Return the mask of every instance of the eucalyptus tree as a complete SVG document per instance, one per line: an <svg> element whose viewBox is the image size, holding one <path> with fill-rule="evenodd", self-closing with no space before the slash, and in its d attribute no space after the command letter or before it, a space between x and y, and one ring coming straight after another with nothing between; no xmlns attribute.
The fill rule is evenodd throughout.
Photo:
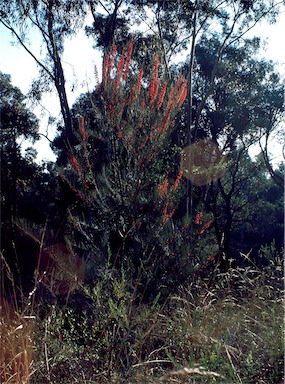
<svg viewBox="0 0 285 384"><path fill-rule="evenodd" d="M283 85L279 75L275 72L273 63L258 59L255 55L259 46L259 39L247 40L242 44L236 44L225 48L222 61L218 65L211 94L205 102L203 113L197 125L196 134L198 138L208 138L221 147L222 151L226 154L228 166L224 177L220 178L215 186L212 182L205 194L208 206L215 216L215 229L223 252L229 257L233 230L239 224L242 218L246 223L250 216L248 208L255 201L254 192L258 188L249 189L255 174L259 172L260 164L251 162L248 158L248 151L251 145L259 142L261 130L268 133L273 131L284 108L283 102L284 94ZM219 48L219 42L217 38L208 39L204 38L197 47L196 51L198 76L195 83L194 94L198 98L197 105L199 109L199 98L202 99L205 89L211 81L211 69L214 65L215 53Z"/></svg>
<svg viewBox="0 0 285 384"><path fill-rule="evenodd" d="M18 88L12 84L10 76L0 72L0 126L1 130L0 134L1 164L1 220L2 224L7 225L11 229L18 219L26 221L28 226L35 224L43 225L49 215L54 222L58 215L58 207L55 206L58 199L58 192L56 183L52 173L52 164L42 162L40 165L36 161L37 151L31 146L40 138L39 129L39 122L37 118L29 109L26 103L27 99ZM22 146L23 141L32 144L23 151Z"/></svg>
<svg viewBox="0 0 285 384"><path fill-rule="evenodd" d="M92 25L86 26L85 29L86 34L94 39L94 45L99 48L103 49L104 53L116 42L117 45L126 46L126 39L130 38L129 31L131 22L128 15L129 13L129 2L125 0L106 0L104 1L88 1L89 9L92 15L93 19Z"/></svg>
<svg viewBox="0 0 285 384"><path fill-rule="evenodd" d="M7 1L1 2L0 9L0 22L12 33L16 40L37 63L39 70L39 76L34 81L32 85L32 97L37 101L39 101L43 92L50 91L55 87L59 98L60 106L64 124L66 139L72 142L73 138L73 130L66 88L66 80L62 60L65 39L74 35L83 24L86 13L86 2L81 0L75 2L67 0L63 1L49 0L40 0L36 1L23 0L19 1ZM33 43L33 39L38 35L42 38L41 47L36 47Z"/></svg>
<svg viewBox="0 0 285 384"><path fill-rule="evenodd" d="M32 164L34 155L30 150L30 156L23 158L21 151L20 143L22 139L27 139L33 142L39 138L38 131L38 121L35 115L28 110L25 104L25 98L19 89L13 86L9 75L0 72L0 103L1 149L1 204L2 220L7 220L11 221L17 217L19 198L25 188L29 178L31 176L29 172L31 169L35 170Z"/></svg>
<svg viewBox="0 0 285 384"><path fill-rule="evenodd" d="M282 188L275 184L270 176L261 157L253 161L246 152L240 150L232 160L228 171L220 181L216 185L212 185L208 192L208 198L206 202L206 207L212 211L215 217L215 228L217 236L220 237L220 265L222 269L228 269L231 260L238 264L245 261L245 258L240 257L240 253L249 256L253 262L260 262L257 256L262 246L274 243L277 251L281 250L284 244L283 233L284 228L283 219L284 213ZM280 172L279 177L284 179L284 173Z"/></svg>

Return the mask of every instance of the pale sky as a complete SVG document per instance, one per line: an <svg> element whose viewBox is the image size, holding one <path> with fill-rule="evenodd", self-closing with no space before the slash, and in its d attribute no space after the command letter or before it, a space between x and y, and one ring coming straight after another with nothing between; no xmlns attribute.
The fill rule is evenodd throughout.
<svg viewBox="0 0 285 384"><path fill-rule="evenodd" d="M70 107L79 95L93 89L95 82L94 70L95 64L99 69L101 65L101 58L100 53L92 48L92 39L88 39L82 31L76 39L66 41L63 62L67 83ZM24 95L28 92L32 79L37 76L37 68L35 62L23 48L12 43L13 39L9 31L0 24L0 71L11 75L13 85L19 87ZM278 23L274 25L263 24L254 28L250 35L260 36L267 39L267 45L266 50L261 51L261 56L279 63L275 68L285 77L285 11L279 15ZM42 101L43 108L35 107L28 105L40 119L40 128L41 132L46 133L49 113L54 117L60 117L59 103L56 94L52 95L45 95ZM55 160L55 157L49 147L49 143L44 137L34 146L38 151L38 160L45 159ZM32 50L36 49L39 53L40 40L35 34L31 46ZM52 139L55 133L54 128L49 127L48 136ZM76 78L77 83L75 88L72 92L73 84L68 80ZM282 162L281 153L281 148L277 148L278 154Z"/></svg>

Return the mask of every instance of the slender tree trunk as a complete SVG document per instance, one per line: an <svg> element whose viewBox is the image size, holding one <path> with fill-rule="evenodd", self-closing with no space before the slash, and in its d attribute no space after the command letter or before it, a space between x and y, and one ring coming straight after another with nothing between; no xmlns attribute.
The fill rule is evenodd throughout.
<svg viewBox="0 0 285 384"><path fill-rule="evenodd" d="M48 30L49 40L51 47L50 54L52 58L54 66L53 70L54 74L54 80L55 84L58 94L60 102L61 112L63 117L66 135L66 139L70 145L74 141L73 127L71 114L67 97L65 85L65 78L60 57L58 52L58 48L55 39L53 31L53 22L54 18L53 13L53 1L49 1L47 14L48 18Z"/></svg>
<svg viewBox="0 0 285 384"><path fill-rule="evenodd" d="M220 270L225 273L229 267L229 263L228 261L231 255L230 245L231 239L231 235L233 220L233 215L231 207L231 202L232 194L230 193L227 194L223 188L222 184L218 179L218 184L220 192L223 198L225 203L224 212L225 219L223 225L223 229L221 241L220 246L220 257L219 261L220 265Z"/></svg>
<svg viewBox="0 0 285 384"><path fill-rule="evenodd" d="M65 80L63 71L60 59L56 59L54 63L55 68L55 83L59 98L61 110L64 122L65 129L67 141L71 144L74 140L73 126L71 114L67 98L66 90L65 85Z"/></svg>
<svg viewBox="0 0 285 384"><path fill-rule="evenodd" d="M223 254L220 260L220 268L222 272L226 272L228 270L229 266L229 260L231 256L230 241L231 243L231 233L233 220L233 216L231 211L230 202L230 198L226 200L226 204L225 211L226 218L224 226L224 230L223 234L224 236L222 244L222 248Z"/></svg>
<svg viewBox="0 0 285 384"><path fill-rule="evenodd" d="M197 16L198 11L197 8L197 0L195 6L193 17L193 26L192 39L190 57L189 69L188 82L188 90L187 121L186 125L187 131L187 145L191 145L191 134L192 134L191 130L193 121L192 111L193 103L193 74L194 62L195 52L196 38ZM193 190L192 185L187 178L187 182L186 186L187 190L186 205L186 214L190 221L193 215ZM192 230L192 224L191 227Z"/></svg>
<svg viewBox="0 0 285 384"><path fill-rule="evenodd" d="M11 223L12 225L17 215L17 173L18 163L17 148L16 135L14 129L13 131L13 146L12 159L12 170L11 181L10 210L10 217Z"/></svg>

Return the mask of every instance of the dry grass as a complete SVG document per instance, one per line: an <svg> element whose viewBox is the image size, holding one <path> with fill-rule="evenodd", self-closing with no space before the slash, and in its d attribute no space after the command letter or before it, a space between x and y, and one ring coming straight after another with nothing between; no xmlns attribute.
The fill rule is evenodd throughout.
<svg viewBox="0 0 285 384"><path fill-rule="evenodd" d="M162 305L156 302L149 304L136 304L125 275L113 277L109 274L94 287L84 287L80 290L72 293L64 304L52 303L50 310L42 321L37 315L38 305L34 305L35 318L23 316L3 299L1 305L1 383L60 384L78 383L111 384L208 383L241 383L278 384L282 382L284 345L283 341L284 321L283 271L280 263L263 270L251 268L236 268L214 279L197 279L189 286L170 298Z"/></svg>
<svg viewBox="0 0 285 384"><path fill-rule="evenodd" d="M0 325L1 329L0 366L0 379L2 384L15 383L29 383L32 372L33 346L33 327L34 317L22 316L3 298L1 301L1 321Z"/></svg>

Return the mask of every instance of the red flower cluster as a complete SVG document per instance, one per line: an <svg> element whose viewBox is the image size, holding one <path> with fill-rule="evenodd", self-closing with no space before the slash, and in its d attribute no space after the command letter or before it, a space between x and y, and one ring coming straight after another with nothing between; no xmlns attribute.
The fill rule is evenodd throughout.
<svg viewBox="0 0 285 384"><path fill-rule="evenodd" d="M157 186L158 192L161 198L162 196L162 198L166 197L168 190L168 175L166 175L162 183Z"/></svg>
<svg viewBox="0 0 285 384"><path fill-rule="evenodd" d="M119 56L115 44L112 49L105 57L103 65L103 74L102 89L109 121L112 126L117 128L118 136L132 152L137 162L138 166L143 163L146 165L152 161L173 123L174 116L179 110L187 95L187 82L182 75L178 79L177 83L170 86L168 82L161 82L159 75L159 55L155 56L151 78L145 93L142 94L141 87L148 82L143 80L144 71L140 69L137 74L137 80L132 84L128 84L131 80L129 75L133 48L133 39L129 44L127 54L124 50ZM179 179L175 185L175 190L179 183ZM132 108L136 102L136 107Z"/></svg>
<svg viewBox="0 0 285 384"><path fill-rule="evenodd" d="M166 175L162 183L160 183L157 187L158 192L159 196L163 198L167 196L169 187L169 184L168 175ZM171 189L173 192L176 191L179 185L182 178L183 172L180 170L173 185Z"/></svg>
<svg viewBox="0 0 285 384"><path fill-rule="evenodd" d="M116 68L114 65L117 53L117 47L114 43L112 51L108 53L105 57L103 65L103 88L108 91L109 96L106 104L110 115L112 117L116 116L118 111L122 112L126 100L123 100L122 95L124 83L128 80L131 60L133 48L133 39L129 43L127 55L125 58L125 52L124 48L121 55Z"/></svg>
<svg viewBox="0 0 285 384"><path fill-rule="evenodd" d="M206 230L212 226L213 222L212 220L208 222L202 227L202 229L198 231L199 236L200 235L203 234Z"/></svg>
<svg viewBox="0 0 285 384"><path fill-rule="evenodd" d="M198 225L202 225L203 219L203 213L201 212L199 213L195 216L195 224Z"/></svg>

